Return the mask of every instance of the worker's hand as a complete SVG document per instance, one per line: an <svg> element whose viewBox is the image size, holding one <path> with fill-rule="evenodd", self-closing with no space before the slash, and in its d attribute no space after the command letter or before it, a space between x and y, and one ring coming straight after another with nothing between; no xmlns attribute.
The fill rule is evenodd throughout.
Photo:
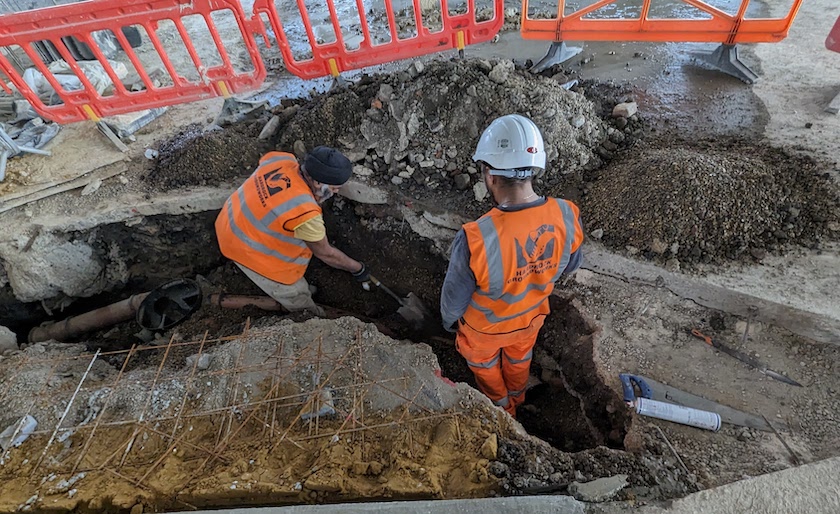
<svg viewBox="0 0 840 514"><path fill-rule="evenodd" d="M352 274L355 280L361 283L365 283L370 281L370 273L364 263L360 262L361 266L360 270Z"/></svg>

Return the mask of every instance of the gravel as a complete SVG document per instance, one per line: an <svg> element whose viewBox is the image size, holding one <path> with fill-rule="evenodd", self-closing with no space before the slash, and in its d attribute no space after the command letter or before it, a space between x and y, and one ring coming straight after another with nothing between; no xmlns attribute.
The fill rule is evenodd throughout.
<svg viewBox="0 0 840 514"><path fill-rule="evenodd" d="M768 253L780 253L792 243L815 249L836 236L831 230L840 218L837 190L815 161L765 146L736 142L715 141L709 144L678 144L665 148L654 143L636 152L625 153L600 172L582 200L582 211L592 232L601 235L605 245L662 262L674 258L683 263L720 262L726 259L760 260Z"/></svg>

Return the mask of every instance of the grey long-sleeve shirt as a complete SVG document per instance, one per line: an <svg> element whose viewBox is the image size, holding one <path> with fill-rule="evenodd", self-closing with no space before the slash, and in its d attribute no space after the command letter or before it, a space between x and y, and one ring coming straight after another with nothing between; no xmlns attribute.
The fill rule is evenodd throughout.
<svg viewBox="0 0 840 514"><path fill-rule="evenodd" d="M462 228L457 234L451 246L450 261L441 294L441 314L444 328L450 332L455 331L453 327L464 314L477 287L475 276L470 267L470 250L465 233ZM579 268L582 260L582 251L579 249L571 254L568 264L562 274L566 275L575 271ZM544 204L547 199L541 198L535 201L525 204L508 207L496 207L502 211L511 212L523 210Z"/></svg>

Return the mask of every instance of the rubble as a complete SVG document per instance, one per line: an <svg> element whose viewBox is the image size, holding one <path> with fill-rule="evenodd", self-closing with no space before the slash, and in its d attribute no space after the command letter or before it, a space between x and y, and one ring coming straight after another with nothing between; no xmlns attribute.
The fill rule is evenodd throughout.
<svg viewBox="0 0 840 514"><path fill-rule="evenodd" d="M531 117L540 127L545 138L548 161L547 181L555 181L560 173L567 174L579 170L598 159L596 150L607 137L606 123L595 113L593 104L582 95L565 89L557 81L518 70L511 61L430 61L419 74L415 64L406 72L370 76L349 87L324 94L303 105L279 133L278 149L289 149L301 140L307 148L320 144L335 146L356 161L365 160L364 166L377 172L374 177L411 190L423 188L451 191L469 190L469 176L478 172L471 158L475 142L490 120L504 114L520 113ZM480 186L474 186L478 202L487 197ZM407 170L402 166L413 166L410 180L401 174ZM460 86L465 83L471 84L467 89Z"/></svg>
<svg viewBox="0 0 840 514"><path fill-rule="evenodd" d="M638 111L638 105L634 102L626 102L616 105L613 110L612 116L616 118L622 117L625 118L629 118L635 115Z"/></svg>
<svg viewBox="0 0 840 514"><path fill-rule="evenodd" d="M200 355L191 355L186 358L186 366L191 369L194 368L198 370L203 371L209 369L211 363L212 357L210 354L205 353Z"/></svg>

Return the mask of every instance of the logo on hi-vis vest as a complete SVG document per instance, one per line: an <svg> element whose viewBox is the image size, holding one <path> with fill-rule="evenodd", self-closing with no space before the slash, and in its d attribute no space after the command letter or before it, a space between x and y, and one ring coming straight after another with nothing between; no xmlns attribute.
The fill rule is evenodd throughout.
<svg viewBox="0 0 840 514"><path fill-rule="evenodd" d="M291 187L291 181L280 169L266 173L263 177L265 181L269 196L272 196Z"/></svg>
<svg viewBox="0 0 840 514"><path fill-rule="evenodd" d="M523 242L516 238L517 262L517 270L513 278L508 282L519 282L532 274L540 274L550 271L554 271L559 264L551 258L554 256L557 243L554 225L545 224L528 234Z"/></svg>

